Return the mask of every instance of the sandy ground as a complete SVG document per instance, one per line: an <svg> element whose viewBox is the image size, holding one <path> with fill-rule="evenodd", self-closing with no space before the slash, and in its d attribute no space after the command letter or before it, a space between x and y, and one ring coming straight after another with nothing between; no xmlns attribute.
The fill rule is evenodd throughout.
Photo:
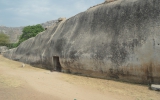
<svg viewBox="0 0 160 100"><path fill-rule="evenodd" d="M9 60L1 56L0 57L0 100L160 100L160 92L159 92L148 90L148 87L143 85L132 84L120 82L117 82L109 80L98 79L86 77L78 76L67 74L55 72L49 72L51 71L35 68L29 65L27 65L23 68L21 67L22 63L14 61Z"/></svg>

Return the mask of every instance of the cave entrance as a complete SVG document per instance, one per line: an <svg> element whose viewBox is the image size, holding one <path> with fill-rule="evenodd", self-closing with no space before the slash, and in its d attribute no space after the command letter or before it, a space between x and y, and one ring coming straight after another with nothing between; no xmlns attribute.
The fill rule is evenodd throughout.
<svg viewBox="0 0 160 100"><path fill-rule="evenodd" d="M62 68L60 64L59 57L57 56L53 56L53 66L56 71L61 72Z"/></svg>

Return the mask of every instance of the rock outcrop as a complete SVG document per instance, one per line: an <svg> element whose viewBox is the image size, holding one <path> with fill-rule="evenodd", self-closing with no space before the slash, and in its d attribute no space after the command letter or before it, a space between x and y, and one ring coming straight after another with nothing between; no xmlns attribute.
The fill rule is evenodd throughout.
<svg viewBox="0 0 160 100"><path fill-rule="evenodd" d="M64 20L66 20L66 18L60 18L59 17L58 22L60 22Z"/></svg>
<svg viewBox="0 0 160 100"><path fill-rule="evenodd" d="M23 62L28 63L37 67L46 68L52 70L56 70L76 74L88 76L108 79L112 79L131 82L138 83L142 83L147 84L148 82L155 83L160 83L160 30L160 0L119 0L109 3L105 4L105 3L99 6L91 8L86 11L76 15L66 20L60 22L54 23L54 25L46 30L46 31L39 34L34 38L32 38L24 42L18 47L10 50L5 53L4 56L11 59Z"/></svg>

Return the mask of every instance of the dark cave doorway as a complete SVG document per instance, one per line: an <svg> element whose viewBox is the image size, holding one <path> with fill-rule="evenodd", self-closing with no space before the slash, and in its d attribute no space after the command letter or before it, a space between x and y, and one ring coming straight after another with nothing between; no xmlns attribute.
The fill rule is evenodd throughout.
<svg viewBox="0 0 160 100"><path fill-rule="evenodd" d="M59 57L57 56L53 56L53 67L55 71L61 72L62 68L60 64Z"/></svg>

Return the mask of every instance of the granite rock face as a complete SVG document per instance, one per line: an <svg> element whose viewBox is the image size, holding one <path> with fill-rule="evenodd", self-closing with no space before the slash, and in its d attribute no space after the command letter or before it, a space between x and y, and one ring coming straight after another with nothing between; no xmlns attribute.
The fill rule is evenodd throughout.
<svg viewBox="0 0 160 100"><path fill-rule="evenodd" d="M24 42L18 47L10 50L5 53L4 56L11 59L23 62L28 63L37 67L46 68L52 70L57 70L65 72L87 76L125 81L137 83L142 83L147 84L148 82L155 83L160 83L160 30L160 0L117 0L117 1L104 4L97 6L91 8L86 11L76 15L66 20L60 22L54 23L54 25L45 31L39 34L34 38L32 38Z"/></svg>

